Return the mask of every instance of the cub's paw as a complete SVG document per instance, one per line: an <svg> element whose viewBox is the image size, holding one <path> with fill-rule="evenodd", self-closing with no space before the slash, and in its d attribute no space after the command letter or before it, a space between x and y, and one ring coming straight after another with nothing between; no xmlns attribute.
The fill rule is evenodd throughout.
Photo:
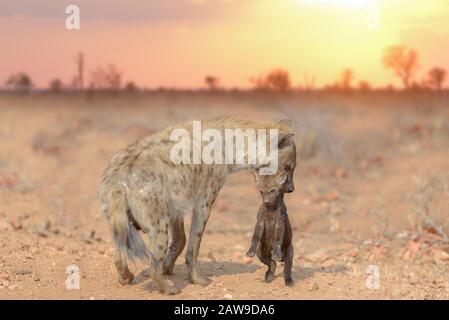
<svg viewBox="0 0 449 320"><path fill-rule="evenodd" d="M271 283L274 280L275 276L274 272L267 271L265 275L265 279L263 280L267 283Z"/></svg>
<svg viewBox="0 0 449 320"><path fill-rule="evenodd" d="M292 278L289 278L285 279L285 285L289 287L293 287L294 283L294 282Z"/></svg>

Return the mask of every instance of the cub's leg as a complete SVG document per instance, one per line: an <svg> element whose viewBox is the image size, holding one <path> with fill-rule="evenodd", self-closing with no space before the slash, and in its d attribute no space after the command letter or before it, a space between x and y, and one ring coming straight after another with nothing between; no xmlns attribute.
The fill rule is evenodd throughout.
<svg viewBox="0 0 449 320"><path fill-rule="evenodd" d="M263 234L264 226L264 220L262 214L262 208L261 210L260 208L257 216L257 220L253 236L251 241L251 245L250 248L246 254L247 255L245 256L252 257L256 254L257 248L259 244Z"/></svg>
<svg viewBox="0 0 449 320"><path fill-rule="evenodd" d="M276 263L277 262L273 260L266 255L261 248L261 246L260 245L257 251L257 255L261 262L268 266L268 269L265 274L265 282L269 283L273 281L275 277Z"/></svg>
<svg viewBox="0 0 449 320"><path fill-rule="evenodd" d="M287 249L284 255L284 262L285 260L284 267L284 275L285 285L288 286L293 286L294 283L292 277L291 272L292 268L293 254L293 247L290 245Z"/></svg>
<svg viewBox="0 0 449 320"><path fill-rule="evenodd" d="M275 232L273 249L272 256L273 260L280 261L278 262L282 261L282 251L281 249L285 231L285 216L283 213L279 212L278 213L276 220Z"/></svg>

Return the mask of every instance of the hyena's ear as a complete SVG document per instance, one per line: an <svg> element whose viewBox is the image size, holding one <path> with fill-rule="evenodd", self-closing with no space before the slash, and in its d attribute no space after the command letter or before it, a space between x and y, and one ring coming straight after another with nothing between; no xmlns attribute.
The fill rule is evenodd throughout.
<svg viewBox="0 0 449 320"><path fill-rule="evenodd" d="M259 182L259 179L257 170L252 170L251 173L256 184L260 183Z"/></svg>
<svg viewBox="0 0 449 320"><path fill-rule="evenodd" d="M287 177L288 178L286 173L283 173L277 177L277 183L281 186L287 181Z"/></svg>
<svg viewBox="0 0 449 320"><path fill-rule="evenodd" d="M295 135L295 133L293 132L288 132L284 133L281 133L278 137L278 148L280 149L285 146L289 144L292 140L292 139Z"/></svg>
<svg viewBox="0 0 449 320"><path fill-rule="evenodd" d="M278 119L277 123L291 127L292 125L292 123L290 119L284 118L279 120Z"/></svg>

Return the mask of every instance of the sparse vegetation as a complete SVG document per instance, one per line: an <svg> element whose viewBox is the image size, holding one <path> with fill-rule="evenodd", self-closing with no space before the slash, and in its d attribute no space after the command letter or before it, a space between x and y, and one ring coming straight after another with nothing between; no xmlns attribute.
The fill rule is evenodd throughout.
<svg viewBox="0 0 449 320"><path fill-rule="evenodd" d="M119 90L121 86L122 76L122 72L118 71L118 69L112 64L110 64L105 67L99 66L93 71L91 72L90 89L97 90L104 90L115 91Z"/></svg>
<svg viewBox="0 0 449 320"><path fill-rule="evenodd" d="M62 81L58 79L54 79L50 82L49 86L49 90L52 92L58 93L61 92L61 91L63 87Z"/></svg>
<svg viewBox="0 0 449 320"><path fill-rule="evenodd" d="M288 91L291 87L291 82L289 72L283 69L275 69L265 75L260 76L256 78L251 79L251 81L254 85L256 89L261 90L272 90L280 92L284 92Z"/></svg>
<svg viewBox="0 0 449 320"><path fill-rule="evenodd" d="M218 78L213 76L206 76L204 81L206 85L209 90L214 91L218 90L220 85L220 82Z"/></svg>
<svg viewBox="0 0 449 320"><path fill-rule="evenodd" d="M435 90L440 91L441 91L446 80L447 73L445 69L437 67L435 67L428 71L428 78L427 82L430 87Z"/></svg>
<svg viewBox="0 0 449 320"><path fill-rule="evenodd" d="M22 72L12 75L7 79L5 84L8 89L19 92L24 93L30 91L33 86L33 83L31 79L26 73Z"/></svg>
<svg viewBox="0 0 449 320"><path fill-rule="evenodd" d="M385 67L393 71L394 75L398 77L402 82L405 89L409 89L411 86L417 70L418 68L418 55L416 51L407 47L402 45L392 46L386 49L382 60Z"/></svg>

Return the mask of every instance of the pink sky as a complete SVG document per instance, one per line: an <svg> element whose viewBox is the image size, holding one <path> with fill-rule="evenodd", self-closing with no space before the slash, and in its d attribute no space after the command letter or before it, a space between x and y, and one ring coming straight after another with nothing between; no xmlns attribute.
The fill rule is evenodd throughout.
<svg viewBox="0 0 449 320"><path fill-rule="evenodd" d="M288 69L295 85L300 85L304 74L315 75L320 86L334 81L344 68L352 68L358 80L367 80L376 85L398 84L380 62L385 47L395 44L405 44L419 51L421 78L429 68L437 65L449 68L449 2L444 0L179 0L140 1L110 0L87 1L35 0L2 0L0 4L0 37L2 45L0 52L0 80L2 84L11 73L26 71L38 87L46 87L52 78L60 78L65 83L69 83L75 73L74 55L80 50L85 53L87 74L98 65L113 63L124 72L124 82L132 80L142 87L201 87L205 76L210 74L217 76L225 87L250 86L249 79L278 66ZM71 31L65 29L65 6L76 3L81 9L81 30ZM375 9L379 12L379 29L371 29L366 22Z"/></svg>

